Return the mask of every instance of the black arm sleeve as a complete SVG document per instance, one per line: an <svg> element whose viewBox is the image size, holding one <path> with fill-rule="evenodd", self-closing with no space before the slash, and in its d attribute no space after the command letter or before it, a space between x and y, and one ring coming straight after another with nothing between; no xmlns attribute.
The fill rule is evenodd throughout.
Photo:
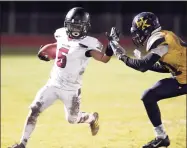
<svg viewBox="0 0 187 148"><path fill-rule="evenodd" d="M121 60L128 66L134 69L139 71L144 72L152 68L152 67L160 58L160 56L156 54L152 53L147 54L143 59L134 59L129 57L125 55L121 56L120 60Z"/></svg>
<svg viewBox="0 0 187 148"><path fill-rule="evenodd" d="M155 63L149 70L161 73L170 73L169 69L168 69L160 64L159 63Z"/></svg>

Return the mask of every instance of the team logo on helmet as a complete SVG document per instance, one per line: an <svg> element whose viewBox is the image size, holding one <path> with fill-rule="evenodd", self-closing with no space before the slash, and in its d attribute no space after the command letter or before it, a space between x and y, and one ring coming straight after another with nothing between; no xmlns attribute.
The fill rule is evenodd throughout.
<svg viewBox="0 0 187 148"><path fill-rule="evenodd" d="M147 24L147 20L143 20L143 17L140 18L140 19L136 21L136 24L139 29L141 27L142 30L146 29L145 28L150 26L151 25Z"/></svg>

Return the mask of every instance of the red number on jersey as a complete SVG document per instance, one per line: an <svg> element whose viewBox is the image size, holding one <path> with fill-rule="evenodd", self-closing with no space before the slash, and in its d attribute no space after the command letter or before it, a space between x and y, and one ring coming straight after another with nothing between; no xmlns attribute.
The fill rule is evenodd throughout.
<svg viewBox="0 0 187 148"><path fill-rule="evenodd" d="M69 51L70 50L63 47L60 49L59 49L58 53L57 62L57 66L61 68L65 68L67 60L66 53L67 55Z"/></svg>

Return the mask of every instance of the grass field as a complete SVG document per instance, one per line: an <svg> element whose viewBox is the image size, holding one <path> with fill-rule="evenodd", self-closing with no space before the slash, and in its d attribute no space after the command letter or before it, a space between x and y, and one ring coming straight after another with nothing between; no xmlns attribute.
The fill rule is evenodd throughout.
<svg viewBox="0 0 187 148"><path fill-rule="evenodd" d="M144 90L152 86L158 80L171 75L167 74L161 74L149 72L143 74L126 67L119 61L113 59L107 64L103 64L93 60L91 60L87 69L84 75L82 93L82 111L98 111L100 114L100 131L98 135L92 138L89 128L86 124L80 125L72 125L65 121L63 104L59 101L42 113L39 119L35 130L28 144L28 148L139 148L154 137L153 129L149 122L140 97ZM19 142L21 135L25 119L28 113L28 107L32 101L38 89L42 87L47 81L53 62L46 63L37 59L35 56L8 56L2 55L1 60L1 133L1 147L6 148L16 142ZM167 132L170 136L171 142L170 148L186 148L186 97L184 96L166 100L159 102L160 108L161 106L162 116Z"/></svg>

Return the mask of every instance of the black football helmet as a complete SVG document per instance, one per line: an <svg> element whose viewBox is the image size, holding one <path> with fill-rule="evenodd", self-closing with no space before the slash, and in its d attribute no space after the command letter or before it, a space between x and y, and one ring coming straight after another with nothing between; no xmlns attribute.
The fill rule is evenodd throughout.
<svg viewBox="0 0 187 148"><path fill-rule="evenodd" d="M144 44L151 35L151 33L157 29L160 29L161 31L161 26L157 17L154 13L148 12L142 12L135 16L132 22L131 32L133 43L138 47L143 46Z"/></svg>
<svg viewBox="0 0 187 148"><path fill-rule="evenodd" d="M64 25L64 26L66 29L67 34L70 38L77 39L86 37L89 29L91 27L90 22L90 16L88 12L85 12L84 8L80 7L74 7L76 8L72 8L67 14L65 18Z"/></svg>

